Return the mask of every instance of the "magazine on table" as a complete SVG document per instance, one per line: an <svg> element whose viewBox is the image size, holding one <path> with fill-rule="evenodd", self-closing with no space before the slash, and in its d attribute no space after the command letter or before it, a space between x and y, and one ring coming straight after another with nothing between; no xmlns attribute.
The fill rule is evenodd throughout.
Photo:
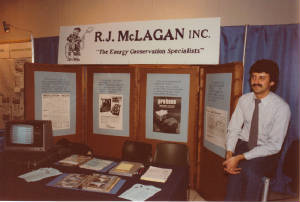
<svg viewBox="0 0 300 202"><path fill-rule="evenodd" d="M76 154L72 154L72 155L63 159L59 161L58 160L58 164L66 165L77 166L82 164L92 159L92 157L90 156Z"/></svg>
<svg viewBox="0 0 300 202"><path fill-rule="evenodd" d="M149 181L160 182L165 183L172 172L172 169L162 168L152 166L151 165L143 175L142 175L140 179L143 180Z"/></svg>
<svg viewBox="0 0 300 202"><path fill-rule="evenodd" d="M101 159L97 158L93 158L89 160L78 166L81 168L83 168L97 171L104 170L102 169L106 168L114 163L114 161Z"/></svg>
<svg viewBox="0 0 300 202"><path fill-rule="evenodd" d="M120 161L118 165L111 169L109 172L111 174L125 176L131 176L137 173L139 172L137 171L145 166L141 163L137 162L124 161Z"/></svg>
<svg viewBox="0 0 300 202"><path fill-rule="evenodd" d="M67 174L67 173L61 176L50 183L47 185L51 186L63 188L67 188L81 190L100 192L107 193L111 192L111 191L117 184L121 179L120 177L116 176L106 175L97 173L91 174L87 174L71 173Z"/></svg>

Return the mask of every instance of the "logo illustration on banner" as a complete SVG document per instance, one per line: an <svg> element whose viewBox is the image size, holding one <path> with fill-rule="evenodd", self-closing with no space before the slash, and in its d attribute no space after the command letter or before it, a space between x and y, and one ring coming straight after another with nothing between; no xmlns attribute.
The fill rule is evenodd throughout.
<svg viewBox="0 0 300 202"><path fill-rule="evenodd" d="M67 61L80 61L80 57L81 55L80 51L84 48L84 44L85 36L87 33L91 33L94 29L93 27L90 27L86 29L86 30L80 38L81 27L76 27L72 30L74 31L67 37L66 42L67 40L65 47L65 54Z"/></svg>

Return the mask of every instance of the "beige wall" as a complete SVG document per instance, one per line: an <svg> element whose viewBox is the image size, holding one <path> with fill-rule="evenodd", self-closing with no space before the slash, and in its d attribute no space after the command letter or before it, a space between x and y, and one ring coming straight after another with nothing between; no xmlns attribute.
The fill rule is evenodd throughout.
<svg viewBox="0 0 300 202"><path fill-rule="evenodd" d="M30 38L30 34L26 30L32 31L34 37L58 36L60 25L72 25L93 24L111 22L132 21L153 20L187 18L221 17L221 26L252 24L253 25L261 25L284 24L299 23L299 0L0 0L0 18L1 22L0 37L0 42L5 42L17 40L25 40ZM14 26L10 33L4 33L2 24L2 20Z"/></svg>

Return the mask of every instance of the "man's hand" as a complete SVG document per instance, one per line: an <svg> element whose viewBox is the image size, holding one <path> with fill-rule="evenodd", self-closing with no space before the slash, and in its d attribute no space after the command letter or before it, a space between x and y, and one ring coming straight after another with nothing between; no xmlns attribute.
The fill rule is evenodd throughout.
<svg viewBox="0 0 300 202"><path fill-rule="evenodd" d="M242 169L237 167L239 163L239 161L245 159L244 155L242 154L236 156L232 156L232 152L228 151L227 150L226 156L226 160L223 162L224 170L225 171L231 174L239 174L241 170Z"/></svg>
<svg viewBox="0 0 300 202"><path fill-rule="evenodd" d="M227 151L226 154L226 160L227 160L232 157L232 152L231 151Z"/></svg>

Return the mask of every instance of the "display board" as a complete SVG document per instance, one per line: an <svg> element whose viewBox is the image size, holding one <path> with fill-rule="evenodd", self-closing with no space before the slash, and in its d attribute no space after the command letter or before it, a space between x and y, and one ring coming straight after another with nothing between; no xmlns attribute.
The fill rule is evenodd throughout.
<svg viewBox="0 0 300 202"><path fill-rule="evenodd" d="M129 137L129 117L130 105L129 107L130 99L130 73L94 73L93 78L93 133L98 134L102 134L124 136Z"/></svg>
<svg viewBox="0 0 300 202"><path fill-rule="evenodd" d="M84 138L84 120L84 107L83 103L84 98L83 89L83 76L84 72L82 67L67 66L59 65L51 65L26 63L24 68L25 98L25 119L30 120L52 120L53 135L56 141L57 140L63 137L78 142L83 142Z"/></svg>
<svg viewBox="0 0 300 202"><path fill-rule="evenodd" d="M35 114L35 119L40 120L52 120L53 136L57 136L75 134L76 128L76 73L70 72L60 72L38 71L34 71L34 90Z"/></svg>
<svg viewBox="0 0 300 202"><path fill-rule="evenodd" d="M200 85L198 134L197 145L197 176L196 189L207 201L224 201L226 191L227 177L224 172L222 163L225 159L225 137L229 120L238 100L242 93L243 71L243 67L241 63L233 63L229 64L212 66L200 66Z"/></svg>
<svg viewBox="0 0 300 202"><path fill-rule="evenodd" d="M139 119L137 138L142 141L152 144L154 149L159 142L172 142L185 144L189 147L190 179L190 186L194 185L196 162L196 137L198 114L199 71L198 66L182 65L136 65L138 74L139 88L139 104L138 121ZM171 125L175 123L175 127Z"/></svg>
<svg viewBox="0 0 300 202"><path fill-rule="evenodd" d="M231 93L232 73L207 73L205 78L206 82L205 93L204 116L204 146L211 151L221 156L221 157L225 157L225 144L226 138L227 128L229 117L230 103Z"/></svg>
<svg viewBox="0 0 300 202"><path fill-rule="evenodd" d="M121 158L123 144L127 139L146 142L152 144L153 156L157 144L161 142L173 142L187 145L189 149L190 183L191 188L196 187L200 194L208 199L217 200L223 200L226 178L224 174L222 165L224 154L223 142L224 135L219 135L218 131L225 130L229 118L242 91L242 82L243 68L241 62L223 65L194 66L190 65L89 65L85 66L28 64L25 65L25 119L49 119L56 116L54 127L55 140L66 138L73 141L87 144L93 150L95 154L113 158ZM54 111L56 104L58 112ZM60 124L55 122L60 120Z"/></svg>
<svg viewBox="0 0 300 202"><path fill-rule="evenodd" d="M146 109L146 139L153 139L186 143L188 138L187 131L188 126L189 98L190 78L190 74L168 74L149 73L147 76L147 82Z"/></svg>
<svg viewBox="0 0 300 202"><path fill-rule="evenodd" d="M134 67L113 65L90 65L86 67L86 90L87 96L86 100L87 106L87 138L86 140L90 147L97 153L115 158L120 156L123 143L126 139L135 137L135 111L137 108L137 104L138 100L135 96L136 92L136 82L135 71Z"/></svg>

